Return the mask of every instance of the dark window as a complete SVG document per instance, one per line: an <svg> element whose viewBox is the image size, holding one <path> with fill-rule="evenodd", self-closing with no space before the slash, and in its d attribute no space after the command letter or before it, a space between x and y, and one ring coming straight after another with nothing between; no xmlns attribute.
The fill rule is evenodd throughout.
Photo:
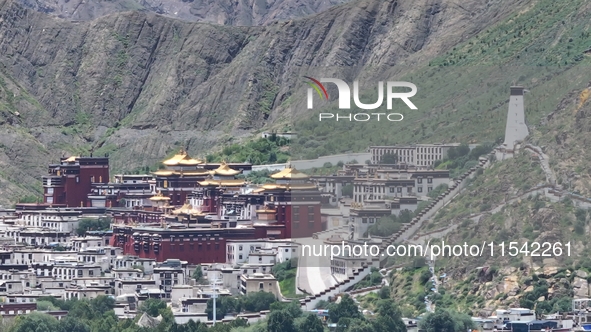
<svg viewBox="0 0 591 332"><path fill-rule="evenodd" d="M422 178L418 178L417 181L418 184L422 184Z"/></svg>
<svg viewBox="0 0 591 332"><path fill-rule="evenodd" d="M422 193L422 187L418 187L417 190L417 192Z"/></svg>
<svg viewBox="0 0 591 332"><path fill-rule="evenodd" d="M432 178L428 178L427 181L427 183L432 183L433 181L433 179Z"/></svg>

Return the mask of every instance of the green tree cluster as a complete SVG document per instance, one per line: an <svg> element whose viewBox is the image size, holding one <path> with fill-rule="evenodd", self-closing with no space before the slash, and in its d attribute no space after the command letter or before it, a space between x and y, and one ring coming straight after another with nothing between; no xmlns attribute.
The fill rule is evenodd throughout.
<svg viewBox="0 0 591 332"><path fill-rule="evenodd" d="M450 311L441 309L437 309L434 313L427 314L419 323L419 328L426 332L464 332L474 328L474 324L470 316L453 311Z"/></svg>
<svg viewBox="0 0 591 332"><path fill-rule="evenodd" d="M450 176L455 178L464 173L469 169L477 165L479 157L490 153L494 147L494 144L485 144L479 145L470 150L469 146L465 144L455 147L453 147L448 150L447 157L434 163L434 167L438 169L446 169L450 170Z"/></svg>
<svg viewBox="0 0 591 332"><path fill-rule="evenodd" d="M243 311L250 312L259 312L265 310L269 310L271 304L275 303L277 299L274 294L266 292L254 292L237 298L228 296L222 297L218 297L216 304L216 318L221 319L228 313L238 313ZM213 299L207 301L206 313L208 314L209 319L213 319Z"/></svg>
<svg viewBox="0 0 591 332"><path fill-rule="evenodd" d="M397 164L398 162L398 155L394 153L387 153L383 154L379 162L381 164Z"/></svg>
<svg viewBox="0 0 591 332"><path fill-rule="evenodd" d="M289 154L285 148L289 143L288 139L281 137L275 137L274 139L272 135L268 138L262 138L242 144L232 144L223 148L221 152L207 156L207 162L220 162L224 160L228 162L249 162L256 165L263 164L283 163L287 162L289 158Z"/></svg>
<svg viewBox="0 0 591 332"><path fill-rule="evenodd" d="M76 233L80 236L85 236L87 231L100 230L108 230L112 222L111 218L105 217L96 219L90 218L84 218L80 220L77 228Z"/></svg>
<svg viewBox="0 0 591 332"><path fill-rule="evenodd" d="M381 218L373 225L368 229L368 234L376 236L389 236L395 233L402 228L402 224L410 222L414 216L413 212L409 210L402 210L399 216L393 215L386 216Z"/></svg>
<svg viewBox="0 0 591 332"><path fill-rule="evenodd" d="M329 320L337 324L336 331L341 332L377 331L380 332L405 332L406 328L402 318L401 313L397 305L390 299L382 299L378 301L376 305L377 311L377 318L372 320L368 320L363 316L358 307L350 296L344 295L338 304L333 303L328 306L329 312Z"/></svg>

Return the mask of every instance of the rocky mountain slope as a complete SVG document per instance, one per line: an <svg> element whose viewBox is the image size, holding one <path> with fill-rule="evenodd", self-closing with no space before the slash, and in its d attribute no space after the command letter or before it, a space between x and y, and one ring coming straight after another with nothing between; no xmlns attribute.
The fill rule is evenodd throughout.
<svg viewBox="0 0 591 332"><path fill-rule="evenodd" d="M471 1L458 5L450 2L426 0L411 2L360 0L335 7L312 17L260 27L236 27L184 22L145 12L116 13L87 22L71 22L24 7L15 0L0 0L0 60L3 78L1 87L3 92L2 106L3 132L13 132L18 144L27 145L17 149L8 136L1 135L5 147L0 152L0 159L5 166L0 196L5 201L26 191L13 183L22 183L19 171L36 177L49 161L54 161L63 154L110 154L114 170L119 170L154 164L173 149L185 144L191 153L201 155L215 146L250 135L260 129L310 116L304 106L305 90L302 75L328 75L350 79L368 77L390 78L428 61L505 17L529 2ZM12 149L18 150L33 168L26 170L8 152Z"/></svg>
<svg viewBox="0 0 591 332"><path fill-rule="evenodd" d="M90 0L19 0L22 5L28 8L59 17L77 21L86 21L95 19L99 17L119 12L132 11L150 12L191 22L208 22L223 25L248 26L259 25L265 25L275 21L287 20L311 15L324 11L333 6L347 2L351 0L284 0L268 1L246 0L237 1L223 0L129 0L110 1Z"/></svg>

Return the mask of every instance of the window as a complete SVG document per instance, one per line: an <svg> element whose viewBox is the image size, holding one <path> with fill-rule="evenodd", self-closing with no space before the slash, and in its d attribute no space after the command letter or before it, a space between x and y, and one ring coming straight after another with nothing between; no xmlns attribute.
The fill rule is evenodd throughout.
<svg viewBox="0 0 591 332"><path fill-rule="evenodd" d="M89 270L89 276L94 276L94 271L93 270Z"/></svg>
<svg viewBox="0 0 591 332"><path fill-rule="evenodd" d="M261 283L259 283L259 289L262 290L264 289L264 285L261 281Z"/></svg>
<svg viewBox="0 0 591 332"><path fill-rule="evenodd" d="M80 181L80 180L79 176L76 176L76 183L79 183Z"/></svg>
<svg viewBox="0 0 591 332"><path fill-rule="evenodd" d="M242 251L243 249L244 248L240 245L238 249L240 250L238 251Z"/></svg>
<svg viewBox="0 0 591 332"><path fill-rule="evenodd" d="M422 184L422 178L418 178L417 181L418 184Z"/></svg>
<svg viewBox="0 0 591 332"><path fill-rule="evenodd" d="M390 193L394 193L395 192L395 188L394 187L390 187L389 190Z"/></svg>
<svg viewBox="0 0 591 332"><path fill-rule="evenodd" d="M422 187L418 187L417 190L417 192L422 193Z"/></svg>
<svg viewBox="0 0 591 332"><path fill-rule="evenodd" d="M95 177L94 176L90 176L90 182L93 183L95 182Z"/></svg>
<svg viewBox="0 0 591 332"><path fill-rule="evenodd" d="M242 258L243 260L243 257L241 253L239 256L240 261Z"/></svg>
<svg viewBox="0 0 591 332"><path fill-rule="evenodd" d="M369 218L369 223L374 223L375 222L375 218L371 217L373 218Z"/></svg>
<svg viewBox="0 0 591 332"><path fill-rule="evenodd" d="M433 182L433 179L432 178L428 178L427 180L427 184L428 182L429 184Z"/></svg>
<svg viewBox="0 0 591 332"><path fill-rule="evenodd" d="M428 192L430 192L434 189L432 187L428 187Z"/></svg>
<svg viewBox="0 0 591 332"><path fill-rule="evenodd" d="M367 218L362 218L362 223L367 223Z"/></svg>
<svg viewBox="0 0 591 332"><path fill-rule="evenodd" d="M407 192L410 193L412 192L412 187L407 187Z"/></svg>

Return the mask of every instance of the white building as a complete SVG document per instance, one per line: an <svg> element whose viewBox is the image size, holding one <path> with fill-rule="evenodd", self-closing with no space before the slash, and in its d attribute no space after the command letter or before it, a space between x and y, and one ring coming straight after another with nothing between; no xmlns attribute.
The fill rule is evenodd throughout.
<svg viewBox="0 0 591 332"><path fill-rule="evenodd" d="M275 261L282 262L297 256L297 251L298 245L290 240L280 240L263 239L259 240L227 240L226 244L227 248L227 254L226 263L234 266L248 262L250 254L263 250L269 251L270 250L274 250L275 254L279 256Z"/></svg>
<svg viewBox="0 0 591 332"><path fill-rule="evenodd" d="M371 164L379 164L384 154L390 154L397 155L398 159L398 163L405 163L405 164L428 168L432 167L434 162L445 158L450 148L460 146L460 143L451 143L447 144L421 144L402 146L370 146L369 151L371 154Z"/></svg>

